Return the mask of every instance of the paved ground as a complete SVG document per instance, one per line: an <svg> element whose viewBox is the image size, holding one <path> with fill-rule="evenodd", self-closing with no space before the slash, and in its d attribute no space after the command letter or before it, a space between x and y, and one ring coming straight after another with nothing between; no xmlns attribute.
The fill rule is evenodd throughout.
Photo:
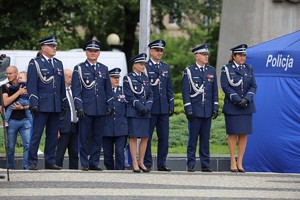
<svg viewBox="0 0 300 200"><path fill-rule="evenodd" d="M47 170L30 171L14 170L10 172L10 183L5 179L0 179L0 200L10 199L80 199L141 199L145 200L152 199L300 199L300 174L253 173L245 173L217 172L209 173L197 172L193 173L174 171L169 173L163 172L154 172L137 174L128 170L124 171L104 171L100 172L90 171L86 172L80 171L63 170L59 171ZM6 170L0 168L0 174L6 174Z"/></svg>

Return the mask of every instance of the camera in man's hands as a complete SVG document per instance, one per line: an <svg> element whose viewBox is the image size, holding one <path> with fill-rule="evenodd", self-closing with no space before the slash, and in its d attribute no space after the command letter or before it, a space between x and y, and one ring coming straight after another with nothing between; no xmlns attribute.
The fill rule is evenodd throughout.
<svg viewBox="0 0 300 200"><path fill-rule="evenodd" d="M10 57L8 57L4 54L0 54L0 81L4 80L6 77L5 72L6 74L6 69L10 64Z"/></svg>
<svg viewBox="0 0 300 200"><path fill-rule="evenodd" d="M4 54L0 54L0 64L2 64L2 62L4 59L5 57L6 59L6 55Z"/></svg>

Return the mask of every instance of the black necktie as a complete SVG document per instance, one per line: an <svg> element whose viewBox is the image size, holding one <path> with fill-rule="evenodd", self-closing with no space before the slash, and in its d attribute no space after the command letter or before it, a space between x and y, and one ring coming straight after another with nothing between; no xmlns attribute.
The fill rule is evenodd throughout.
<svg viewBox="0 0 300 200"><path fill-rule="evenodd" d="M75 123L77 122L77 118L75 108L74 101L72 97L72 95L70 91L70 88L67 88L67 94L69 98L69 101L71 106L72 116L71 121Z"/></svg>
<svg viewBox="0 0 300 200"><path fill-rule="evenodd" d="M242 68L241 64L240 66L239 64L238 69L241 70Z"/></svg>
<svg viewBox="0 0 300 200"><path fill-rule="evenodd" d="M96 71L96 69L95 65L92 65L93 70Z"/></svg>
<svg viewBox="0 0 300 200"><path fill-rule="evenodd" d="M54 67L52 61L52 59L48 59L48 62L52 65L50 66Z"/></svg>

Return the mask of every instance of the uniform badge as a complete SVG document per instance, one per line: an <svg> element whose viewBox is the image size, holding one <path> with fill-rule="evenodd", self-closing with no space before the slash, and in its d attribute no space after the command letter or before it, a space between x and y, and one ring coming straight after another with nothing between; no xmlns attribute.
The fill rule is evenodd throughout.
<svg viewBox="0 0 300 200"><path fill-rule="evenodd" d="M61 75L62 74L62 70L58 68L57 69L58 75Z"/></svg>
<svg viewBox="0 0 300 200"><path fill-rule="evenodd" d="M99 71L99 72L99 76L101 79L102 75L101 71Z"/></svg>

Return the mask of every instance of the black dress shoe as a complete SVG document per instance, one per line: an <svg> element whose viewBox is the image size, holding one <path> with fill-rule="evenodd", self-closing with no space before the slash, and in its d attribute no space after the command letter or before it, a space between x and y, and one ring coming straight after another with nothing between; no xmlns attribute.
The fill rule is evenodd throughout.
<svg viewBox="0 0 300 200"><path fill-rule="evenodd" d="M101 169L100 166L96 165L98 166L90 166L89 169L90 170L102 171L102 167Z"/></svg>
<svg viewBox="0 0 300 200"><path fill-rule="evenodd" d="M30 165L28 169L31 170L38 170L37 165L31 164L33 165Z"/></svg>
<svg viewBox="0 0 300 200"><path fill-rule="evenodd" d="M238 169L240 168L236 169L239 171L237 172L244 173L245 173L245 170L243 169Z"/></svg>
<svg viewBox="0 0 300 200"><path fill-rule="evenodd" d="M152 171L147 168L143 168L140 166L139 165L139 169L143 171L143 172L147 172L145 173Z"/></svg>
<svg viewBox="0 0 300 200"><path fill-rule="evenodd" d="M195 169L193 168L189 168L188 167L187 172L195 172Z"/></svg>
<svg viewBox="0 0 300 200"><path fill-rule="evenodd" d="M202 168L202 172L212 172L212 169L210 168Z"/></svg>
<svg viewBox="0 0 300 200"><path fill-rule="evenodd" d="M86 171L90 170L89 169L89 167L87 166L83 166L82 165L81 170Z"/></svg>
<svg viewBox="0 0 300 200"><path fill-rule="evenodd" d="M5 179L5 176L4 175L0 175L0 179Z"/></svg>
<svg viewBox="0 0 300 200"><path fill-rule="evenodd" d="M165 171L169 172L172 170L166 166L161 166L159 167L158 167L157 171Z"/></svg>
<svg viewBox="0 0 300 200"><path fill-rule="evenodd" d="M62 168L54 164L49 164L51 165L45 165L45 169L59 170L63 169Z"/></svg>

